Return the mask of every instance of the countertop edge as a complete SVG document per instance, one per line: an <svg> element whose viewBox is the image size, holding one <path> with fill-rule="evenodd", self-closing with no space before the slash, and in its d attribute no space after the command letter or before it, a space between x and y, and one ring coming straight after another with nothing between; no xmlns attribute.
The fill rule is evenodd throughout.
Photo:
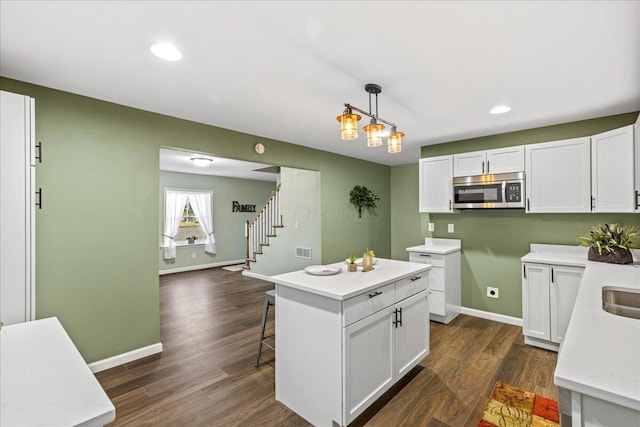
<svg viewBox="0 0 640 427"><path fill-rule="evenodd" d="M554 373L554 384L559 387L582 394L586 395L608 402L631 409L637 411L640 406L640 401L609 391L592 387L581 382L568 379Z"/></svg>
<svg viewBox="0 0 640 427"><path fill-rule="evenodd" d="M423 253L438 254L445 255L461 251L461 248L457 247L440 248L431 246L420 245L406 248L406 252L416 252Z"/></svg>

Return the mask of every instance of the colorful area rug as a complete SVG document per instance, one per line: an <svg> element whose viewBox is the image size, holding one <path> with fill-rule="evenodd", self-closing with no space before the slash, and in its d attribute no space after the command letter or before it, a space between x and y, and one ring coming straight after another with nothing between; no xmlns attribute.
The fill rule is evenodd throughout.
<svg viewBox="0 0 640 427"><path fill-rule="evenodd" d="M554 427L559 426L559 419L558 404L556 401L521 390L501 382L497 382L493 390L492 394L481 421L478 427Z"/></svg>

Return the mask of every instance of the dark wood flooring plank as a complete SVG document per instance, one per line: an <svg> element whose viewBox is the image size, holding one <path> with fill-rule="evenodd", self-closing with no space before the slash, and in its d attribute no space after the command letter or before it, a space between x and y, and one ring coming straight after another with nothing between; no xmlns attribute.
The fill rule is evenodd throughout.
<svg viewBox="0 0 640 427"><path fill-rule="evenodd" d="M275 353L264 348L260 367L255 367L265 291L273 289L273 284L217 268L160 276L160 304L162 353L119 366L96 375L116 407L117 419L111 426L281 426L301 427L310 424L275 400ZM552 398L557 398L553 378L556 357L555 353L524 345L519 327L461 315L447 325L430 322L431 352L420 364L353 422L352 426L412 426L439 427L477 426L496 380ZM270 311L267 334L274 330L274 310Z"/></svg>

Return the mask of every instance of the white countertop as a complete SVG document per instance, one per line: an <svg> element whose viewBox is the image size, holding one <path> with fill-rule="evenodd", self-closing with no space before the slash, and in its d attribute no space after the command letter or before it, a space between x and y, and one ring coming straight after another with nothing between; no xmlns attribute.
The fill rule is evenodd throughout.
<svg viewBox="0 0 640 427"><path fill-rule="evenodd" d="M425 244L406 248L406 251L410 252L414 252L436 254L441 254L443 255L459 251L461 250L461 240L457 239L431 238L425 238Z"/></svg>
<svg viewBox="0 0 640 427"><path fill-rule="evenodd" d="M0 426L6 427L23 426L103 426L115 419L115 408L94 376L58 320L56 317L2 327L0 333Z"/></svg>
<svg viewBox="0 0 640 427"><path fill-rule="evenodd" d="M587 256L588 248L586 247L563 245L531 244L530 247L531 252L521 258L521 262L534 263L539 263L579 267L585 267L588 261Z"/></svg>
<svg viewBox="0 0 640 427"><path fill-rule="evenodd" d="M602 286L615 286L640 289L640 265L618 265L595 262L587 262L586 267L568 328L560 348L554 378L557 386L585 394L635 410L640 412L640 320L613 315L603 310L601 292Z"/></svg>
<svg viewBox="0 0 640 427"><path fill-rule="evenodd" d="M306 273L302 270L272 276L268 279L277 284L282 285L338 300L344 300L368 291L377 287L391 283L407 277L410 277L429 270L432 266L425 264L413 263L388 259L376 258L377 262L374 266L374 270L365 273L360 269L356 272L348 272L346 264L342 262L330 264L331 267L341 267L342 271L338 274L326 276L315 276Z"/></svg>

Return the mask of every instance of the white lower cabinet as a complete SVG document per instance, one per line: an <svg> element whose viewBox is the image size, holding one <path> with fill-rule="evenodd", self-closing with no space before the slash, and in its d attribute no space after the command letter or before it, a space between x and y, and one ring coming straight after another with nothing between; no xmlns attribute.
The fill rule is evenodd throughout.
<svg viewBox="0 0 640 427"><path fill-rule="evenodd" d="M585 268L545 264L523 263L522 286L523 314L523 333L525 337L525 343L548 349L557 351L567 329L582 277Z"/></svg>
<svg viewBox="0 0 640 427"><path fill-rule="evenodd" d="M345 409L344 419L347 424L352 421L387 390L394 383L418 364L428 353L429 348L428 309L428 297L426 290L378 312L345 328L344 335L345 379L344 383Z"/></svg>

